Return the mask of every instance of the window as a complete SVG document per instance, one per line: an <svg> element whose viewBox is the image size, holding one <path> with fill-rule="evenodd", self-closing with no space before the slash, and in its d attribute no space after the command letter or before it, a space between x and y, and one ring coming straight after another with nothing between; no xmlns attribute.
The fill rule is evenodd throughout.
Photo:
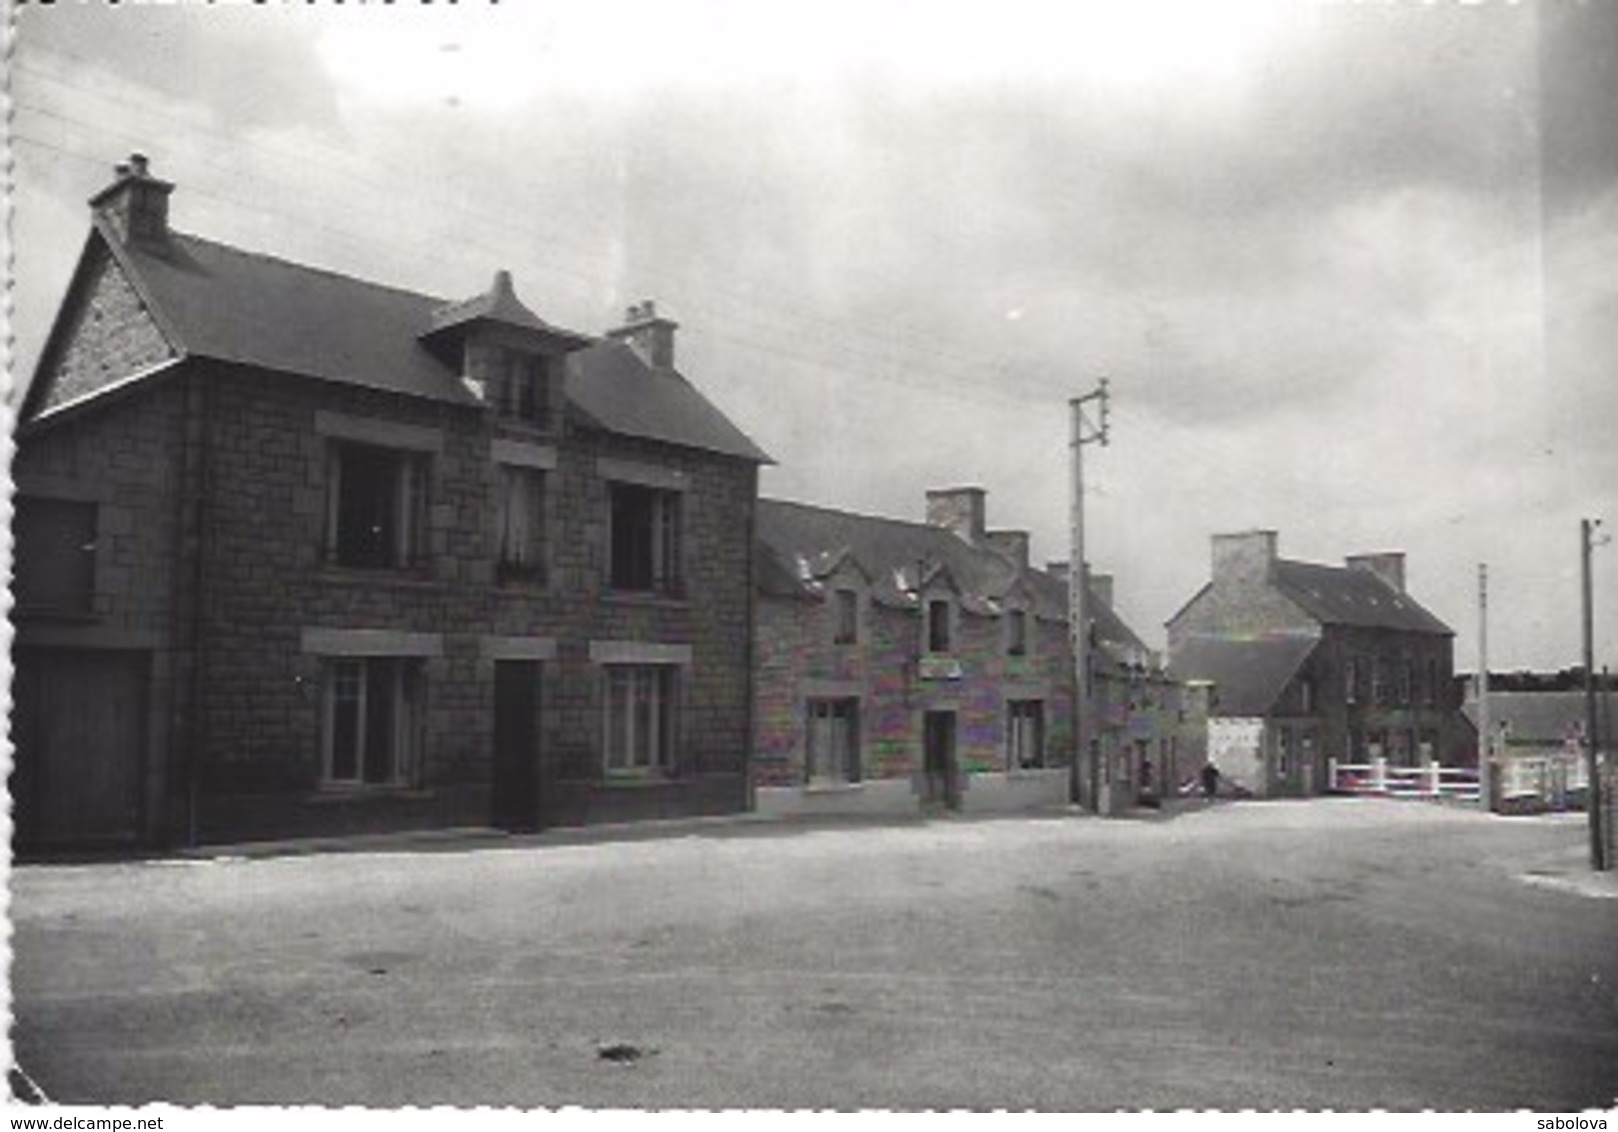
<svg viewBox="0 0 1618 1132"><path fill-rule="evenodd" d="M816 699L807 701L806 774L809 781L841 783L860 781L858 729L858 700L850 698L838 699Z"/></svg>
<svg viewBox="0 0 1618 1132"><path fill-rule="evenodd" d="M1315 692L1314 685L1311 680L1305 679L1299 683L1299 705L1301 714L1312 714L1315 709Z"/></svg>
<svg viewBox="0 0 1618 1132"><path fill-rule="evenodd" d="M837 589L833 596L835 622L834 643L841 645L851 645L858 643L858 606L859 596L856 591L848 589Z"/></svg>
<svg viewBox="0 0 1618 1132"><path fill-rule="evenodd" d="M547 359L511 350L501 350L495 360L490 401L497 415L503 419L541 426L548 422Z"/></svg>
<svg viewBox="0 0 1618 1132"><path fill-rule="evenodd" d="M1385 705L1391 701L1391 689L1387 674L1387 661L1373 659L1368 662L1371 679L1371 692L1370 701L1377 705Z"/></svg>
<svg viewBox="0 0 1618 1132"><path fill-rule="evenodd" d="M420 454L366 444L345 442L333 444L328 483L328 558L340 566L360 568L402 568L417 563L424 556L426 507L426 457Z"/></svg>
<svg viewBox="0 0 1618 1132"><path fill-rule="evenodd" d="M1292 734L1289 728L1282 727L1278 730L1277 743L1276 775L1283 780L1290 778L1292 761Z"/></svg>
<svg viewBox="0 0 1618 1132"><path fill-rule="evenodd" d="M1009 769L1030 769L1044 767L1044 755L1043 702L1038 700L1013 700L1007 702L1007 764Z"/></svg>
<svg viewBox="0 0 1618 1132"><path fill-rule="evenodd" d="M931 600L927 606L927 651L934 653L945 653L951 651L951 611L950 602L943 600Z"/></svg>
<svg viewBox="0 0 1618 1132"><path fill-rule="evenodd" d="M545 576L544 541L544 507L545 473L537 469L505 464L496 466L499 479L497 488L498 574L501 580L524 580L542 582Z"/></svg>
<svg viewBox="0 0 1618 1132"><path fill-rule="evenodd" d="M610 485L611 507L611 585L615 589L673 594L679 592L681 543L679 493L640 485L616 483Z"/></svg>
<svg viewBox="0 0 1618 1132"><path fill-rule="evenodd" d="M1027 652L1027 617L1025 611L1013 609L1007 613L1007 654L1013 656L1024 656Z"/></svg>
<svg viewBox="0 0 1618 1132"><path fill-rule="evenodd" d="M97 506L91 503L18 496L14 518L16 546L14 593L19 612L91 613L93 605L97 528Z"/></svg>
<svg viewBox="0 0 1618 1132"><path fill-rule="evenodd" d="M669 770L672 765L674 719L675 668L667 665L611 665L606 668L605 768L610 773L649 773Z"/></svg>
<svg viewBox="0 0 1618 1132"><path fill-rule="evenodd" d="M1427 706L1431 706L1435 704L1438 693L1439 677L1438 663L1435 659L1429 658L1426 663L1426 678L1423 690L1424 701Z"/></svg>
<svg viewBox="0 0 1618 1132"><path fill-rule="evenodd" d="M1347 704L1354 704L1358 702L1358 662L1353 658L1348 658L1345 663L1344 678L1344 699Z"/></svg>
<svg viewBox="0 0 1618 1132"><path fill-rule="evenodd" d="M350 785L397 785L407 782L414 765L419 701L419 662L402 658L376 657L331 659L327 662L324 685L323 770L327 783Z"/></svg>

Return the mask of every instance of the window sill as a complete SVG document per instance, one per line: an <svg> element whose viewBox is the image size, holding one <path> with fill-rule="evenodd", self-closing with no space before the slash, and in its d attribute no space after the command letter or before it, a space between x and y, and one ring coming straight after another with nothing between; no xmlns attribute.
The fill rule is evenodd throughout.
<svg viewBox="0 0 1618 1132"><path fill-rule="evenodd" d="M531 592L544 592L551 589L546 570L539 568L529 568L507 565L497 565L495 573L495 585L502 589Z"/></svg>
<svg viewBox="0 0 1618 1132"><path fill-rule="evenodd" d="M638 771L615 770L605 772L599 782L602 787L631 789L670 786L680 781L665 771L660 770Z"/></svg>
<svg viewBox="0 0 1618 1132"><path fill-rule="evenodd" d="M865 787L863 782L853 782L829 780L812 780L804 785L803 790L805 794L820 795L827 795L850 794L862 792Z"/></svg>
<svg viewBox="0 0 1618 1132"><path fill-rule="evenodd" d="M609 588L602 590L602 600L628 605L674 608L689 608L691 599L683 594L676 594L653 591L642 591Z"/></svg>
<svg viewBox="0 0 1618 1132"><path fill-rule="evenodd" d="M433 791L405 784L374 784L335 782L321 782L304 800L314 804L334 804L349 801L361 801L394 799L399 800L425 800L434 797Z"/></svg>
<svg viewBox="0 0 1618 1132"><path fill-rule="evenodd" d="M496 410L490 410L495 428L498 433L527 439L552 438L559 434L561 430L559 420L548 415L536 420L501 413Z"/></svg>
<svg viewBox="0 0 1618 1132"><path fill-rule="evenodd" d="M329 563L321 567L317 576L318 581L328 584L422 590L440 590L445 588L444 584L430 574L417 570L396 570L337 566Z"/></svg>

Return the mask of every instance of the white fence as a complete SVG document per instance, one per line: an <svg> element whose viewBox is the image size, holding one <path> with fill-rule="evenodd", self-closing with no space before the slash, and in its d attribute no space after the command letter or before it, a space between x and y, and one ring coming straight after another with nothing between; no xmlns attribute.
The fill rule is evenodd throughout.
<svg viewBox="0 0 1618 1132"><path fill-rule="evenodd" d="M1500 773L1498 790L1500 799L1540 798L1555 808L1563 807L1570 793L1586 791L1588 783L1588 768L1583 755L1556 755L1510 757L1496 762Z"/></svg>
<svg viewBox="0 0 1618 1132"><path fill-rule="evenodd" d="M1334 759L1328 759L1328 789L1333 792L1416 798L1447 798L1475 801L1479 798L1478 776L1475 768L1447 767L1433 761L1421 766L1390 766L1386 759L1378 758L1367 764L1340 763Z"/></svg>

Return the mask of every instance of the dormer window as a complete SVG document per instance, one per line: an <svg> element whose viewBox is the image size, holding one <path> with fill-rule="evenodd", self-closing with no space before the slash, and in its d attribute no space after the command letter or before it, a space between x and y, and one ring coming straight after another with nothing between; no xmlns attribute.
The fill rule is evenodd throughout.
<svg viewBox="0 0 1618 1132"><path fill-rule="evenodd" d="M852 645L858 643L859 603L859 593L852 589L841 588L834 591L833 598L833 607L835 620L834 643L840 645Z"/></svg>
<svg viewBox="0 0 1618 1132"><path fill-rule="evenodd" d="M1006 647L1008 655L1019 657L1027 654L1027 616L1025 610L1013 609L1006 614L1006 626L1007 636Z"/></svg>
<svg viewBox="0 0 1618 1132"><path fill-rule="evenodd" d="M952 648L951 619L952 612L950 604L947 600L935 599L927 602L927 650L932 653L948 653Z"/></svg>
<svg viewBox="0 0 1618 1132"><path fill-rule="evenodd" d="M489 402L499 418L542 427L547 423L548 392L547 385L547 362L546 358L503 348L495 360L488 396Z"/></svg>

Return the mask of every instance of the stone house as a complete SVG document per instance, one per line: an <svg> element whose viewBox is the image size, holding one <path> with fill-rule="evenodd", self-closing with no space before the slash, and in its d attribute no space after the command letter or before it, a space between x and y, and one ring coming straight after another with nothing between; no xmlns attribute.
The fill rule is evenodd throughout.
<svg viewBox="0 0 1618 1132"><path fill-rule="evenodd" d="M1340 568L1279 558L1275 531L1253 531L1212 537L1212 578L1167 624L1171 673L1206 694L1207 756L1226 777L1260 796L1314 794L1326 789L1328 759L1355 764L1383 757L1396 766L1455 760L1464 741L1453 680L1453 632L1406 591L1402 553L1354 555Z"/></svg>
<svg viewBox="0 0 1618 1132"><path fill-rule="evenodd" d="M760 450L674 369L674 325L646 303L601 340L548 324L523 304L503 271L487 292L457 303L311 268L176 232L168 224L170 190L137 155L92 202L92 227L22 408L15 465L16 814L20 844L199 842L416 827L535 826L741 810L746 807L753 629L752 542Z"/></svg>
<svg viewBox="0 0 1618 1132"><path fill-rule="evenodd" d="M927 493L927 522L918 523L768 499L759 501L757 732L753 766L757 809L764 814L901 813L921 810L1010 811L1067 804L1082 785L1073 765L1073 671L1065 574L1031 567L1027 532L988 530L985 492L969 487ZM1098 671L1113 676L1114 646L1139 648L1139 642L1106 603L1093 602Z"/></svg>

